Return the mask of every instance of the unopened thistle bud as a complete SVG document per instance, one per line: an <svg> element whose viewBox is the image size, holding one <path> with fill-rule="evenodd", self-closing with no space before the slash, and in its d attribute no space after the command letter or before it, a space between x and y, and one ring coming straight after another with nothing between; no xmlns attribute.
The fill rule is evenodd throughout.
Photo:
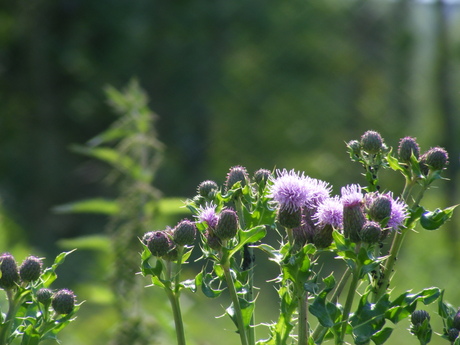
<svg viewBox="0 0 460 345"><path fill-rule="evenodd" d="M361 143L357 140L352 140L348 142L347 145L350 150L351 153L357 156L359 156L361 152Z"/></svg>
<svg viewBox="0 0 460 345"><path fill-rule="evenodd" d="M279 223L286 228L290 228L290 229L298 227L301 225L302 217L302 210L301 208L297 209L293 209L279 208L277 218Z"/></svg>
<svg viewBox="0 0 460 345"><path fill-rule="evenodd" d="M454 343L455 341L458 337L460 332L459 330L455 328L452 328L447 331L447 337L450 342Z"/></svg>
<svg viewBox="0 0 460 345"><path fill-rule="evenodd" d="M420 150L418 143L417 143L415 138L409 137L405 137L400 140L400 141L398 149L398 155L400 160L405 163L410 163L412 154L414 155L417 160L419 158Z"/></svg>
<svg viewBox="0 0 460 345"><path fill-rule="evenodd" d="M333 241L333 237L332 235L333 231L333 227L329 224L327 224L323 227L318 229L317 230L313 237L313 244L319 249L327 248L331 245Z"/></svg>
<svg viewBox="0 0 460 345"><path fill-rule="evenodd" d="M142 238L142 243L147 246L149 241L153 237L154 231L150 231L150 232L145 233Z"/></svg>
<svg viewBox="0 0 460 345"><path fill-rule="evenodd" d="M446 150L440 147L434 147L427 151L424 155L425 159L425 162L431 170L441 170L445 168L448 164L448 154Z"/></svg>
<svg viewBox="0 0 460 345"><path fill-rule="evenodd" d="M307 237L307 230L305 226L301 225L292 229L292 233L294 242L294 248L298 250L299 249L303 247L307 242L308 238Z"/></svg>
<svg viewBox="0 0 460 345"><path fill-rule="evenodd" d="M343 228L345 237L350 239L353 242L358 242L362 239L360 235L364 224L365 224L366 220L363 212L361 206L354 206L348 207L344 206L343 213Z"/></svg>
<svg viewBox="0 0 460 345"><path fill-rule="evenodd" d="M214 233L219 239L224 240L230 239L236 236L238 228L238 218L237 214L234 210L230 209L224 209L220 214Z"/></svg>
<svg viewBox="0 0 460 345"><path fill-rule="evenodd" d="M246 184L247 178L248 176L246 168L245 168L241 166L233 166L229 171L227 175L226 184L225 182L226 190L226 191L230 190L233 186L235 183L240 182L243 188Z"/></svg>
<svg viewBox="0 0 460 345"><path fill-rule="evenodd" d="M183 220L177 225L173 231L173 240L175 244L182 246L187 245L191 245L194 243L196 236L196 228L195 223L186 219L184 220Z"/></svg>
<svg viewBox="0 0 460 345"><path fill-rule="evenodd" d="M368 216L369 215L370 219L374 221L379 222L383 221L385 218L389 218L391 216L392 206L392 202L391 198L386 195L381 195L372 199L371 203L367 211Z"/></svg>
<svg viewBox="0 0 460 345"><path fill-rule="evenodd" d="M271 173L269 170L265 169L258 169L254 174L254 181L260 186L264 186L268 180L271 175Z"/></svg>
<svg viewBox="0 0 460 345"><path fill-rule="evenodd" d="M169 237L165 231L155 231L149 241L147 245L152 254L153 255L159 257L166 255L170 250L172 246L171 245L171 241Z"/></svg>
<svg viewBox="0 0 460 345"><path fill-rule="evenodd" d="M215 181L207 180L202 182L201 182L199 186L198 187L198 194L204 197L208 197L212 198L218 190L218 186Z"/></svg>
<svg viewBox="0 0 460 345"><path fill-rule="evenodd" d="M0 288L9 289L15 287L19 281L20 277L16 261L12 255L8 253L5 253L0 256L0 269L1 273L0 284Z"/></svg>
<svg viewBox="0 0 460 345"><path fill-rule="evenodd" d="M383 146L383 140L381 136L378 132L374 131L367 131L362 135L361 140L361 144L362 150L363 150L370 154L375 154L379 152L382 148Z"/></svg>
<svg viewBox="0 0 460 345"><path fill-rule="evenodd" d="M19 269L20 277L23 282L32 282L38 280L41 274L42 268L42 261L38 258L34 256L29 256L24 260Z"/></svg>
<svg viewBox="0 0 460 345"><path fill-rule="evenodd" d="M51 301L51 300L53 293L50 289L46 288L42 288L38 290L36 294L37 301L45 305L48 305Z"/></svg>
<svg viewBox="0 0 460 345"><path fill-rule="evenodd" d="M52 307L58 315L59 314L67 314L71 313L75 305L75 297L74 293L70 290L66 289L63 289L56 292L52 298Z"/></svg>
<svg viewBox="0 0 460 345"><path fill-rule="evenodd" d="M373 221L369 221L364 224L362 229L361 232L361 239L363 242L371 244L379 242L382 236L382 230L379 223Z"/></svg>
<svg viewBox="0 0 460 345"><path fill-rule="evenodd" d="M430 316L428 312L424 310L415 310L411 315L411 322L413 325L417 325L421 324L426 320L430 321Z"/></svg>

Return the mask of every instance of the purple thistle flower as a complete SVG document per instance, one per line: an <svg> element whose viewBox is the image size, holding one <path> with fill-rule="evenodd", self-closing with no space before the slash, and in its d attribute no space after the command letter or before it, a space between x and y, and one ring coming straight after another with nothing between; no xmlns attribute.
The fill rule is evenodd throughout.
<svg viewBox="0 0 460 345"><path fill-rule="evenodd" d="M307 206L315 208L324 200L330 197L331 188L327 182L306 176L304 178L304 182L306 186L308 193L307 201L306 202Z"/></svg>
<svg viewBox="0 0 460 345"><path fill-rule="evenodd" d="M319 227L323 227L326 225L330 225L336 229L341 229L343 226L343 207L341 202L338 196L333 197L325 199L319 204L316 212L312 218L316 221L315 225Z"/></svg>
<svg viewBox="0 0 460 345"><path fill-rule="evenodd" d="M351 184L353 185L348 185L344 187L342 187L341 192L341 200L344 207L351 207L359 205L363 202L363 193L361 192L361 188L360 186L356 184Z"/></svg>
<svg viewBox="0 0 460 345"><path fill-rule="evenodd" d="M218 216L216 213L216 209L217 205L216 205L211 202L210 204L206 203L205 207L200 207L198 210L198 215L194 217L198 218L199 223L200 222L205 222L209 227L213 229L216 227L218 220Z"/></svg>
<svg viewBox="0 0 460 345"><path fill-rule="evenodd" d="M305 181L305 176L301 175L293 170L288 171L285 168L281 171L277 169L277 178L274 179L273 184L270 188L270 195L275 201L279 203L281 209L290 212L294 212L298 210L306 204L309 195L308 191L308 187Z"/></svg>
<svg viewBox="0 0 460 345"><path fill-rule="evenodd" d="M406 218L408 217L407 204L403 201L398 198L394 199L392 194L391 192L387 194L391 197L392 204L391 207L391 212L389 220L387 224L387 227L391 228L393 230L398 230L403 224Z"/></svg>

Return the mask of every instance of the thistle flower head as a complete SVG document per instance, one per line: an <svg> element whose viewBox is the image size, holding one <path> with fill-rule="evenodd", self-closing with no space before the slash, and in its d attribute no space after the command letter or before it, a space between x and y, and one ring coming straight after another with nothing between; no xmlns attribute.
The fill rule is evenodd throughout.
<svg viewBox="0 0 460 345"><path fill-rule="evenodd" d="M370 244L377 243L381 239L382 231L382 230L379 223L377 222L371 221L367 221L363 226L363 227L360 234L361 238L362 241Z"/></svg>
<svg viewBox="0 0 460 345"><path fill-rule="evenodd" d="M280 205L280 209L285 210L289 212L293 212L298 210L305 205L308 199L309 195L307 187L308 187L304 180L304 176L292 170L288 171L285 169L281 171L277 169L277 177L274 179L273 184L270 188L270 196Z"/></svg>
<svg viewBox="0 0 460 345"><path fill-rule="evenodd" d="M235 237L237 233L238 227L238 218L237 214L234 210L230 209L224 209L220 214L217 224L214 230L215 235L222 240L226 240Z"/></svg>
<svg viewBox="0 0 460 345"><path fill-rule="evenodd" d="M176 226L173 231L173 240L176 245L184 246L185 245L192 245L195 240L196 236L196 228L195 223L187 219L185 219L180 222Z"/></svg>
<svg viewBox="0 0 460 345"><path fill-rule="evenodd" d="M408 217L407 204L403 201L398 198L394 199L391 192L387 194L390 196L391 200L391 212L389 220L387 224L387 227L391 228L393 230L398 230L403 224L406 218Z"/></svg>
<svg viewBox="0 0 460 345"><path fill-rule="evenodd" d="M415 310L411 315L411 323L414 325L421 324L426 320L430 320L430 316L428 312L424 310Z"/></svg>
<svg viewBox="0 0 460 345"><path fill-rule="evenodd" d="M0 284L0 288L9 289L15 287L18 282L20 278L18 268L15 259L10 253L5 253L0 256L0 269L1 273Z"/></svg>
<svg viewBox="0 0 460 345"><path fill-rule="evenodd" d="M36 295L37 301L45 305L47 305L51 302L51 298L53 294L53 293L50 289L46 288L40 288L36 293Z"/></svg>
<svg viewBox="0 0 460 345"><path fill-rule="evenodd" d="M446 150L440 147L434 147L429 150L423 155L425 159L425 162L431 170L441 170L445 168L448 164L448 154Z"/></svg>
<svg viewBox="0 0 460 345"><path fill-rule="evenodd" d="M22 281L25 282L32 282L38 280L41 274L42 268L42 261L38 258L34 256L29 256L24 260L19 269L20 276Z"/></svg>
<svg viewBox="0 0 460 345"><path fill-rule="evenodd" d="M205 222L208 226L209 227L213 229L216 227L218 220L219 217L216 213L216 207L218 206L211 202L210 204L206 203L205 207L200 207L198 210L198 214L199 215L195 216L198 220L200 222Z"/></svg>
<svg viewBox="0 0 460 345"><path fill-rule="evenodd" d="M75 297L74 293L70 290L66 289L63 289L56 292L52 298L52 306L56 313L61 314L67 314L71 313L75 305Z"/></svg>
<svg viewBox="0 0 460 345"><path fill-rule="evenodd" d="M304 181L308 195L306 203L306 206L312 208L316 208L321 202L330 197L331 188L327 182L317 179L312 178L308 176L304 178Z"/></svg>
<svg viewBox="0 0 460 345"><path fill-rule="evenodd" d="M361 140L361 146L363 150L370 154L375 154L379 152L382 148L383 146L383 140L381 136L378 132L369 130L371 131L367 131L362 135Z"/></svg>
<svg viewBox="0 0 460 345"><path fill-rule="evenodd" d="M343 206L346 207L351 207L361 205L363 201L363 194L361 190L362 190L360 186L356 184L352 184L341 188L341 201Z"/></svg>
<svg viewBox="0 0 460 345"><path fill-rule="evenodd" d="M218 191L218 187L217 183L211 180L207 180L202 182L201 182L198 187L197 190L200 195L204 197L212 197Z"/></svg>
<svg viewBox="0 0 460 345"><path fill-rule="evenodd" d="M412 154L418 159L419 158L420 150L418 143L416 142L416 138L410 137L405 137L400 140L398 150L398 155L399 157L402 162L409 163L411 158Z"/></svg>
<svg viewBox="0 0 460 345"><path fill-rule="evenodd" d="M387 218L391 216L391 208L393 201L392 197L385 194L371 193L366 195L365 200L366 198L367 212L370 219L377 222L380 222Z"/></svg>
<svg viewBox="0 0 460 345"><path fill-rule="evenodd" d="M447 336L448 340L454 343L457 338L458 338L460 331L456 328L452 328L447 331Z"/></svg>
<svg viewBox="0 0 460 345"><path fill-rule="evenodd" d="M161 257L167 254L172 248L173 247L172 242L169 236L166 232L167 231L155 231L150 239L147 244L150 251L154 256Z"/></svg>
<svg viewBox="0 0 460 345"><path fill-rule="evenodd" d="M352 140L347 143L347 146L351 152L352 153L357 156L359 156L361 152L361 143L357 140Z"/></svg>
<svg viewBox="0 0 460 345"><path fill-rule="evenodd" d="M242 166L233 166L235 167L231 167L227 175L225 186L227 191L231 189L235 183L240 182L242 187L246 185L246 182L248 178L248 174L246 168Z"/></svg>
<svg viewBox="0 0 460 345"><path fill-rule="evenodd" d="M316 222L316 226L323 227L326 225L330 225L336 229L341 229L343 226L343 207L341 202L338 196L331 198L327 198L322 201L318 206L316 212L312 218Z"/></svg>
<svg viewBox="0 0 460 345"><path fill-rule="evenodd" d="M254 181L259 185L265 185L266 181L267 182L271 175L271 173L269 170L265 169L258 169L254 174Z"/></svg>

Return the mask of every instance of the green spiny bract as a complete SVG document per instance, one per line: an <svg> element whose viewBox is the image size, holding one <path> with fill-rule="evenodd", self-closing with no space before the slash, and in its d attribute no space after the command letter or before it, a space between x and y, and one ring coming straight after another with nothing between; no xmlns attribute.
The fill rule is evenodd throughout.
<svg viewBox="0 0 460 345"><path fill-rule="evenodd" d="M0 284L0 288L6 289L10 289L15 287L19 282L20 278L18 269L17 264L13 256L9 253L5 253L0 256L0 269L1 273Z"/></svg>
<svg viewBox="0 0 460 345"><path fill-rule="evenodd" d="M171 239L170 239L168 234L164 231L155 231L150 238L147 245L152 255L159 257L166 255L172 248L171 243Z"/></svg>
<svg viewBox="0 0 460 345"><path fill-rule="evenodd" d="M344 206L343 213L343 228L345 237L350 239L353 242L360 242L361 238L360 234L364 225L366 221L364 214L360 205L353 206Z"/></svg>
<svg viewBox="0 0 460 345"><path fill-rule="evenodd" d="M29 256L24 260L19 269L20 277L23 282L32 282L38 280L41 274L42 270L42 261L38 258L34 256Z"/></svg>
<svg viewBox="0 0 460 345"><path fill-rule="evenodd" d="M224 209L220 214L214 233L220 240L227 240L232 238L236 236L238 229L238 215L234 210L230 209Z"/></svg>
<svg viewBox="0 0 460 345"><path fill-rule="evenodd" d="M196 237L196 228L195 223L189 220L184 219L174 228L173 233L173 240L176 245L184 246L185 245L193 245Z"/></svg>
<svg viewBox="0 0 460 345"><path fill-rule="evenodd" d="M381 136L378 132L372 131L367 131L362 135L361 140L361 149L370 154L376 154L381 151L381 150L383 146L383 140Z"/></svg>
<svg viewBox="0 0 460 345"><path fill-rule="evenodd" d="M53 295L52 300L52 307L56 313L61 314L68 314L72 312L75 305L75 297L74 293L70 290L66 289L62 289Z"/></svg>
<svg viewBox="0 0 460 345"><path fill-rule="evenodd" d="M48 305L51 301L52 295L53 297L53 293L50 289L46 288L40 288L36 293L36 297L37 301L45 305Z"/></svg>
<svg viewBox="0 0 460 345"><path fill-rule="evenodd" d="M417 160L419 158L420 150L419 146L417 143L415 138L409 137L405 137L400 140L400 141L398 149L398 154L400 161L404 162L405 163L410 163L411 159L411 157L413 154Z"/></svg>

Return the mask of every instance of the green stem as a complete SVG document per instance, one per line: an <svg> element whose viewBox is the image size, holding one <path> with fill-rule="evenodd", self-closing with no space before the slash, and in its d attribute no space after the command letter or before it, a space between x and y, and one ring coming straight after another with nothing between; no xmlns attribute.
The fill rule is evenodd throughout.
<svg viewBox="0 0 460 345"><path fill-rule="evenodd" d="M294 243L294 241L293 232L291 228L286 228L287 236L288 234L288 239L290 246L291 250L292 250Z"/></svg>
<svg viewBox="0 0 460 345"><path fill-rule="evenodd" d="M305 291L300 291L300 296L297 297L299 302L298 307L298 320L299 324L298 337L298 345L307 345L308 343L309 332L308 323L307 309L308 303L308 293Z"/></svg>
<svg viewBox="0 0 460 345"><path fill-rule="evenodd" d="M186 344L184 328L182 318L179 297L180 299L180 293L176 293L167 287L165 290L169 299L172 308L175 325L176 336L178 345L184 345Z"/></svg>
<svg viewBox="0 0 460 345"><path fill-rule="evenodd" d="M20 295L18 291L16 295L13 293L13 289L6 289L6 291L8 302L8 311L3 325L0 332L0 345L4 345L9 344L7 340L13 323L16 315L17 310L20 304Z"/></svg>
<svg viewBox="0 0 460 345"><path fill-rule="evenodd" d="M342 316L342 329L339 338L338 344L343 344L348 324L349 317L354 298L359 281L360 277L359 272L360 274L361 267L357 266L353 273L353 278L350 284Z"/></svg>
<svg viewBox="0 0 460 345"><path fill-rule="evenodd" d="M248 345L248 338L246 332L246 328L244 323L241 309L237 293L235 287L232 275L231 274L229 265L228 261L222 264L222 266L226 280L231 299L233 303L233 307L234 309L237 326L241 341L241 345Z"/></svg>

